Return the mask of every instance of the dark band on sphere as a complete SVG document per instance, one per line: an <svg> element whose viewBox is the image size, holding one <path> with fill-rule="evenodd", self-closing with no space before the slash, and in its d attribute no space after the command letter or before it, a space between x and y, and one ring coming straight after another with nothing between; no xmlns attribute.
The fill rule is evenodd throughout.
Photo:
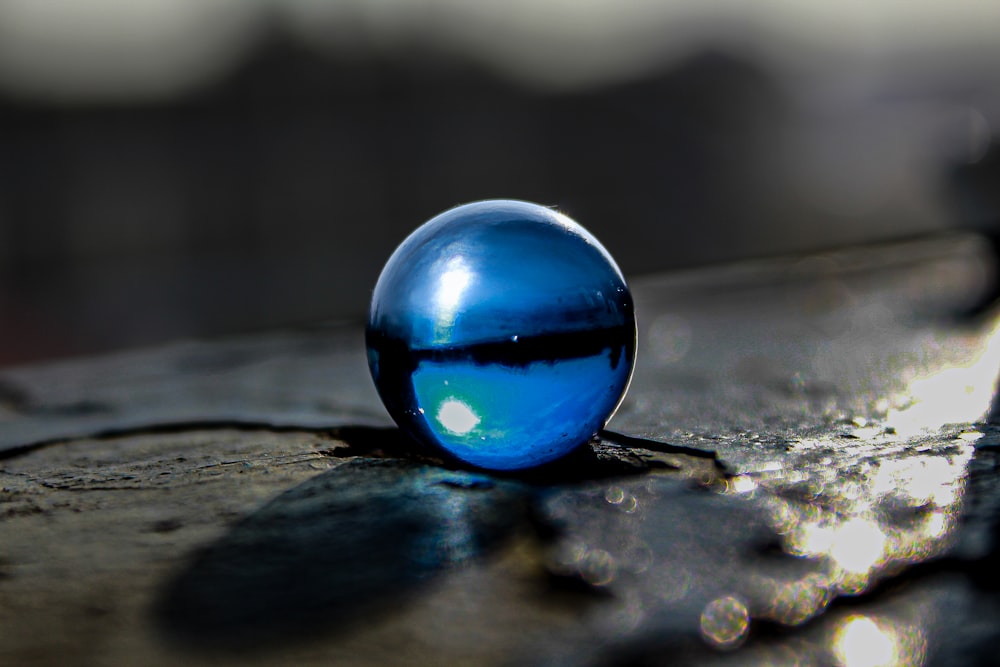
<svg viewBox="0 0 1000 667"><path fill-rule="evenodd" d="M414 369L421 361L444 362L468 361L478 365L494 364L512 367L524 367L533 363L555 363L559 361L595 356L606 350L610 350L610 361L612 369L616 369L624 354L630 354L635 348L635 330L630 324L612 327L518 337L459 346L447 346L431 348L411 349L400 339L369 331L368 343L382 355L386 354L397 359L405 356Z"/></svg>

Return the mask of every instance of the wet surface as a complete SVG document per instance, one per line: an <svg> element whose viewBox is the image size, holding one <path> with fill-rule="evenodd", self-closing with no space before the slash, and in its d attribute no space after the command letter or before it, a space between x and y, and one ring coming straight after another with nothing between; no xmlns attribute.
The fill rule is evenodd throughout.
<svg viewBox="0 0 1000 667"><path fill-rule="evenodd" d="M262 501L231 512L216 531L177 549L145 608L158 636L208 661L267 645L271 657L307 646L313 661L349 655L348 664L385 664L385 644L399 662L559 665L993 665L1000 613L1000 432L989 420L1000 363L1000 330L995 319L961 320L952 316L978 297L992 268L974 239L959 238L635 281L640 357L629 396L605 433L576 454L539 470L498 475L472 471L419 449L387 423L367 378L361 333L350 328L293 332L219 343L189 343L159 350L0 373L9 401L0 423L0 474L7 508L19 507L31 487L58 493L121 489L181 493L206 479L204 468L164 459L136 468L126 443L154 436L178 443L190 429L251 440L259 433L308 433L315 441L304 460L330 469L280 482ZM182 537L193 519L159 515L141 525L152 534ZM95 435L115 452L93 461L71 439ZM49 510L25 507L0 520L0 533ZM0 545L0 589L23 576ZM248 472L276 471L276 461L261 459Z"/></svg>
<svg viewBox="0 0 1000 667"><path fill-rule="evenodd" d="M779 646L791 664L925 664L929 635L949 624L962 625L974 619L941 618L909 607L940 605L935 589L957 594L942 582L961 577L965 563L934 561L955 545L973 450L970 430L930 437L902 451L872 453L871 444L855 445L853 455L841 450L833 458L843 464L814 466L795 460L727 478L694 491L690 484L653 476L557 493L545 505L546 515L563 527L566 537L553 548L547 566L561 573L573 572L593 586L605 589L612 601L593 618L588 641L563 660L547 654L538 664L700 664L732 652L731 664L775 664L774 647ZM840 626L889 600L914 598L874 626L860 624L856 632L879 635L871 642L893 643L893 658L871 663L862 658L832 656L838 643L866 643ZM899 633L920 636L918 644L897 647Z"/></svg>

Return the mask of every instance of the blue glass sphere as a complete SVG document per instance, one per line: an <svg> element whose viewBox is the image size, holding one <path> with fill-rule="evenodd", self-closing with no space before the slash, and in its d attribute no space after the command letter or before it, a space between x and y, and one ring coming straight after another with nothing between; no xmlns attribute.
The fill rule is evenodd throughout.
<svg viewBox="0 0 1000 667"><path fill-rule="evenodd" d="M380 397L396 423L417 440L480 468L503 470L529 468L557 459L593 437L607 422L625 395L635 359L636 329L632 296L613 258L591 234L568 217L543 206L514 200L490 200L459 206L436 216L412 233L388 259L374 290L366 332L369 366Z"/></svg>

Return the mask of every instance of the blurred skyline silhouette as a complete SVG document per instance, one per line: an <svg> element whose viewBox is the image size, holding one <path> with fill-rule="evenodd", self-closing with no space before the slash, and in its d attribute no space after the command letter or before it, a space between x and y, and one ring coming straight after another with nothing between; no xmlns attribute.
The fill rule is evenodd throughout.
<svg viewBox="0 0 1000 667"><path fill-rule="evenodd" d="M476 199L510 197L556 206L590 229L615 256L627 276L724 261L900 238L955 228L996 229L996 133L1000 123L1000 81L994 73L1000 52L1000 4L993 2L812 3L781 0L751 4L596 0L481 2L453 0L255 0L7 0L0 4L0 365L305 322L361 319L381 264L409 231L444 208Z"/></svg>

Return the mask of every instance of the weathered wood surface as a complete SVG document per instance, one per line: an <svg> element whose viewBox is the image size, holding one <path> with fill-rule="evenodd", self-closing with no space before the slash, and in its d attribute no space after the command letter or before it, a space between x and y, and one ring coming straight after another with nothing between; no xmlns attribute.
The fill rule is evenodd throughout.
<svg viewBox="0 0 1000 667"><path fill-rule="evenodd" d="M454 468L415 448L388 422L369 383L359 328L329 326L0 371L0 665L452 664L607 665L711 664L758 665L994 664L992 645L1000 633L1000 597L996 593L999 434L986 418L1000 364L1000 340L992 321L968 322L954 316L977 300L993 268L975 239L962 237L794 260L766 262L635 281L641 332L639 362L628 398L602 438L563 462L523 475L494 475Z"/></svg>

